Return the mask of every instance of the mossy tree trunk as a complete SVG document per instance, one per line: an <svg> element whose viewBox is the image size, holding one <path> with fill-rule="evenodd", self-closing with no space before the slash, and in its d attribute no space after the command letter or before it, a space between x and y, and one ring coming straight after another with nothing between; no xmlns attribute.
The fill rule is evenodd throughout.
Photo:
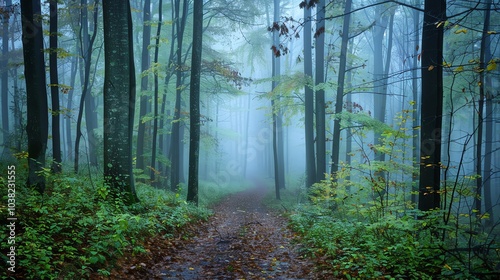
<svg viewBox="0 0 500 280"><path fill-rule="evenodd" d="M132 21L129 1L124 2L112 0L103 0L103 7L104 38L105 58L104 101L104 173L105 181L110 187L113 193L117 195L122 195L126 203L133 203L138 200L135 191L132 169L132 140L136 91L134 62L133 55Z"/></svg>

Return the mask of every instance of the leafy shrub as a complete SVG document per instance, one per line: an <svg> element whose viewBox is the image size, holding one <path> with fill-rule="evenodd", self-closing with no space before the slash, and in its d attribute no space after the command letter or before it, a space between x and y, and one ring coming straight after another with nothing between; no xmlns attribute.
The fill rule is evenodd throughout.
<svg viewBox="0 0 500 280"><path fill-rule="evenodd" d="M104 276L109 274L115 260L126 252L131 252L135 254L143 253L144 249L141 244L149 237L160 234L165 235L171 234L185 225L209 217L210 211L195 207L179 199L177 195L142 184L137 185L138 196L142 202L127 207L119 200L108 196L110 190L101 182L90 182L87 178L64 175L47 175L48 184L45 195L41 195L34 190L28 189L18 183L16 190L16 215L19 225L16 229L17 259L15 276L30 279L76 279L87 278L92 271L97 271ZM1 178L0 190L3 195L2 200L6 201L6 192L5 178ZM7 216L5 208L0 208L0 219L5 220ZM18 182L24 182L23 174L19 174L17 178ZM3 251L8 247L7 241L0 244ZM7 231L1 231L0 236L4 241Z"/></svg>

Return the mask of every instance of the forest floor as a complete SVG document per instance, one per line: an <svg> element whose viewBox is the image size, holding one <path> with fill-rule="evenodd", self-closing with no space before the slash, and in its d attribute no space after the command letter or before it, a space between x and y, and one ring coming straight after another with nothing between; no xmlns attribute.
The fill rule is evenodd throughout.
<svg viewBox="0 0 500 280"><path fill-rule="evenodd" d="M131 257L118 262L119 269L112 272L112 278L121 279L297 279L332 279L328 273L315 271L313 261L299 254L298 246L293 241L293 234L287 227L287 220L279 213L266 207L262 202L270 188L258 185L251 189L227 196L213 207L214 215L206 222L192 226L189 230L191 234L189 238L183 237L165 239L160 237L149 241L146 249L148 253L139 257Z"/></svg>

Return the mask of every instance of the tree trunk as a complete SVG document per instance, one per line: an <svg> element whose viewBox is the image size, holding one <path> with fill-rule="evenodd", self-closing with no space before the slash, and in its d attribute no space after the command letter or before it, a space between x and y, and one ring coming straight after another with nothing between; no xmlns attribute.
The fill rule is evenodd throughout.
<svg viewBox="0 0 500 280"><path fill-rule="evenodd" d="M143 17L143 33L141 65L141 74L142 72L141 82L139 106L140 106L139 113L139 121L137 138L136 161L136 168L139 169L144 170L145 168L144 164L145 160L144 156L145 138L146 125L143 121L144 116L147 114L147 110L149 101L149 98L146 93L148 89L148 79L149 75L144 75L144 72L149 69L150 64L149 47L150 42L151 38L151 25L149 21L151 20L151 14L150 7L151 5L150 0L145 0L144 4Z"/></svg>
<svg viewBox="0 0 500 280"><path fill-rule="evenodd" d="M91 115L94 114L94 102L92 97L88 97L90 94L90 70L93 46L97 33L97 3L94 3L94 19L94 30L91 38L89 40L88 23L87 0L81 0L81 29L80 38L81 42L80 47L83 62L80 66L80 71L81 75L83 66L83 78L82 89L82 93L80 101L76 127L75 150L75 155L74 170L76 174L79 168L80 144L80 140L82 136L81 128L84 110L86 115L86 124L88 136L90 165L97 166L97 157L94 146L96 145L96 140L94 136L94 129L97 128L97 123L96 118L92 119Z"/></svg>
<svg viewBox="0 0 500 280"><path fill-rule="evenodd" d="M158 73L157 69L154 73L154 107L153 131L152 140L152 147L151 168L150 177L153 184L158 185L158 183L155 178L156 166L156 154L157 146L158 124L158 116L159 118L158 109L159 96ZM156 36L155 46L154 61L155 66L158 62L159 49L160 39L162 20L162 9L163 1L161 0L159 2L159 20Z"/></svg>
<svg viewBox="0 0 500 280"><path fill-rule="evenodd" d="M419 97L418 90L418 56L420 37L420 30L419 26L420 22L420 11L416 10L413 10L413 19L414 45L413 51L418 53L413 55L412 64L412 72L411 70L412 78L412 99L415 103L413 113L412 112L413 127L417 127L419 123L419 113L418 109L420 105L417 101ZM414 168L414 172L412 175L412 180L417 180L418 176L419 164L420 161L419 156L419 129L412 129L412 140ZM418 186L412 185L411 201L416 204L418 196L415 194L419 192L418 191ZM416 0L414 4L416 7L420 0Z"/></svg>
<svg viewBox="0 0 500 280"><path fill-rule="evenodd" d="M4 155L5 156L10 154L10 146L9 111L9 105L8 70L8 57L9 49L8 45L9 37L9 27L10 13L8 10L12 4L12 0L9 0L4 2L7 7L2 16L3 21L2 26L2 57L0 62L1 80L1 98L2 108L1 106L2 114L2 133L3 141L4 145L1 158L4 159Z"/></svg>
<svg viewBox="0 0 500 280"><path fill-rule="evenodd" d="M53 155L52 172L57 173L61 173L61 164L62 160L61 151L60 116L59 99L59 89L57 57L58 39L58 23L57 0L50 0L50 37L49 42L50 52L49 59L51 92L52 118L52 143Z"/></svg>
<svg viewBox="0 0 500 280"><path fill-rule="evenodd" d="M175 0L176 28L177 49L176 70L176 93L174 115L172 123L171 143L170 150L170 162L171 166L170 171L170 187L172 191L177 191L178 185L180 183L181 171L181 144L182 138L181 140L180 121L181 123L180 115L181 109L182 77L183 70L182 67L182 47L183 37L186 21L187 20L188 4L186 0L182 1L183 12L181 16L180 12L181 0Z"/></svg>
<svg viewBox="0 0 500 280"><path fill-rule="evenodd" d="M27 99L27 124L26 128L28 139L28 166L29 170L27 184L30 187L34 187L42 194L45 188L45 179L44 175L40 173L45 164L45 155L47 146L48 132L48 104L47 97L45 67L43 49L43 35L41 21L41 10L40 1L22 0L21 3L23 46L23 50Z"/></svg>
<svg viewBox="0 0 500 280"><path fill-rule="evenodd" d="M485 71L481 71L479 74L480 78L479 87L479 98L477 111L478 115L477 144L476 142L476 174L478 175L476 179L476 184L475 205L476 215L481 215L482 211L481 205L483 196L482 197L483 179L483 171L482 167L483 161L482 156L484 115L483 117L484 107L485 89L486 85L485 80ZM485 69L487 61L492 58L487 57L487 52L486 48L490 48L490 41L488 32L490 27L490 12L491 0L487 0L485 4L485 11L484 22L481 39L480 60L480 69Z"/></svg>
<svg viewBox="0 0 500 280"><path fill-rule="evenodd" d="M443 102L443 70L442 66L443 58L443 24L437 24L446 20L446 0L425 0L425 7L422 40L422 68L421 72L422 78L421 113L420 167L419 184L419 203L418 208L423 211L426 211L440 208L440 192L441 146L442 118Z"/></svg>
<svg viewBox="0 0 500 280"><path fill-rule="evenodd" d="M67 160L72 160L74 156L72 148L73 145L72 138L71 128L72 118L71 118L73 110L73 102L74 88L76 77L78 66L78 62L79 60L76 56L72 58L71 68L70 81L70 88L68 92L67 109L67 115L65 119L65 128L67 152Z"/></svg>
<svg viewBox="0 0 500 280"><path fill-rule="evenodd" d="M374 62L373 79L374 105L374 118L383 123L385 122L387 92L386 91L387 87L386 85L387 81L385 75L383 55L383 50L384 34L388 24L388 17L384 12L387 7L383 5L377 5L375 11L375 17L376 17L374 26L372 27L373 51ZM374 146L380 145L381 132L375 130L374 137ZM384 161L385 157L385 153L376 153L374 158L378 161Z"/></svg>
<svg viewBox="0 0 500 280"><path fill-rule="evenodd" d="M347 49L349 38L350 17L350 13L352 4L352 0L347 0L345 4L344 13L342 40L341 45L338 78L338 84L336 97L335 110L335 114L336 116L334 122L333 134L332 147L332 162L331 169L330 173L335 177L335 175L338 170L339 165L340 145L340 113L342 112L345 78L346 67L347 61Z"/></svg>
<svg viewBox="0 0 500 280"><path fill-rule="evenodd" d="M316 179L318 181L325 179L326 167L326 141L325 104L325 93L324 89L325 71L325 60L324 56L325 38L325 0L320 0L317 7L316 24L316 31L315 36L316 40L315 49L316 70L315 79L315 86L322 88L316 90L316 158L317 162L316 167L317 172Z"/></svg>
<svg viewBox="0 0 500 280"><path fill-rule="evenodd" d="M312 21L311 14L311 9L307 4L304 8L304 22L305 20L304 29L304 74L307 80L305 87L305 146L306 153L305 157L306 163L306 187L311 187L316 181L316 164L314 150L314 92L309 81L312 81L312 62L311 21Z"/></svg>
<svg viewBox="0 0 500 280"><path fill-rule="evenodd" d="M130 3L112 0L103 0L103 13L105 60L104 97L104 175L105 181L116 196L125 191L124 201L129 204L138 201L135 191L132 167L132 147L135 101L135 74L133 54L132 24L131 19Z"/></svg>
<svg viewBox="0 0 500 280"><path fill-rule="evenodd" d="M199 152L200 130L200 85L201 63L202 50L203 20L203 1L194 1L193 16L193 42L191 66L190 91L190 134L189 157L189 165L188 188L187 201L193 202L198 206L198 182Z"/></svg>

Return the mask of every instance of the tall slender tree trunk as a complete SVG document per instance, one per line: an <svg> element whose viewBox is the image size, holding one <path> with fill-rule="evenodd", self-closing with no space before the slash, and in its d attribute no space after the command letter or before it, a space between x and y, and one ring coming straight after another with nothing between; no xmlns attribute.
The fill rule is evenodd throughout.
<svg viewBox="0 0 500 280"><path fill-rule="evenodd" d="M151 4L151 0L144 0L143 17L143 32L141 66L141 74L142 72L139 105L139 121L137 138L136 161L136 168L143 170L145 169L144 162L145 162L144 153L145 143L146 123L142 120L147 113L149 98L146 93L148 89L148 79L149 75L144 75L144 72L148 70L150 65L149 47L151 38L151 26L150 22L151 18L151 12L150 8Z"/></svg>
<svg viewBox="0 0 500 280"><path fill-rule="evenodd" d="M74 170L76 174L79 168L80 148L80 142L82 135L81 129L84 110L86 115L86 125L88 136L89 151L90 165L97 166L97 157L94 146L96 145L96 140L94 136L94 129L97 128L97 121L90 116L96 113L94 111L95 107L94 102L92 97L88 97L90 94L90 70L93 46L97 33L97 0L94 4L93 18L94 24L94 30L91 38L89 40L88 23L87 0L81 0L81 12L80 49L82 53L83 63L80 64L80 72L81 82L83 79L82 89L82 93L80 101L76 127L75 150L75 155Z"/></svg>
<svg viewBox="0 0 500 280"><path fill-rule="evenodd" d="M152 148L151 167L151 171L150 175L151 179L154 182L157 186L159 182L156 182L155 176L156 168L157 139L158 131L158 120L159 116L158 109L159 96L158 73L157 69L154 73L154 100L153 104L154 110L153 108L154 114L153 125ZM159 13L158 28L157 28L155 45L154 62L155 66L158 62L159 48L161 31L162 21L162 10L163 2L164 1L160 0L158 9Z"/></svg>
<svg viewBox="0 0 500 280"><path fill-rule="evenodd" d="M198 193L199 159L200 124L200 84L201 66L202 46L203 24L203 1L194 1L193 16L193 42L191 66L190 91L190 134L189 157L189 165L188 188L187 201L193 202L198 206Z"/></svg>
<svg viewBox="0 0 500 280"><path fill-rule="evenodd" d="M4 146L2 152L2 160L6 155L10 154L10 146L9 111L9 99L8 74L9 74L8 70L9 44L8 46L9 38L9 27L10 13L8 9L12 4L12 0L4 1L7 8L2 14L2 54L2 58L0 62L1 80L1 88L2 130L2 134Z"/></svg>
<svg viewBox="0 0 500 280"><path fill-rule="evenodd" d="M304 18L305 22L304 27L304 74L307 80L305 87L305 144L306 176L306 187L312 186L316 181L316 163L314 151L314 94L312 86L309 82L312 82L312 45L311 36L312 38L311 29L312 29L311 22L312 21L311 14L311 9L307 4L304 8Z"/></svg>
<svg viewBox="0 0 500 280"><path fill-rule="evenodd" d="M164 84L164 89L162 97L162 102L160 123L160 127L165 130L172 129L171 124L165 126L165 122L166 118L170 115L170 102L167 98L168 85L173 74L175 49L176 33L176 26L177 22L175 19L175 9L172 8L171 15L172 21L171 28L171 32L172 36L170 45L169 56L166 67L166 74ZM171 152L170 147L171 137L165 133L161 133L159 136L159 140L160 154L163 155L167 154L167 158L171 159ZM163 165L161 161L159 163L159 170L163 171L163 174L167 174L170 175L170 165ZM174 0L171 0L172 7L174 7Z"/></svg>
<svg viewBox="0 0 500 280"><path fill-rule="evenodd" d="M13 92L14 90L13 98L14 104L13 108L14 124L14 132L16 136L15 144L15 151L20 152L21 150L23 135L23 123L24 119L21 110L21 93L19 89L18 80L18 67L13 67L11 70L11 75L13 82ZM11 33L11 50L14 50L16 47L15 43L16 41L16 32L13 32L14 28L12 25L10 35ZM12 14L14 22L17 22L17 13ZM11 0L8 0L8 3L12 4Z"/></svg>
<svg viewBox="0 0 500 280"><path fill-rule="evenodd" d="M98 17L97 10L98 2L94 1L93 5L95 6L93 13L93 21L88 20L88 15L87 3L85 3L84 18L82 21L82 25L84 32L84 43L85 49L88 49L87 53L89 53L88 64L86 64L85 73L87 85L87 92L85 95L85 125L87 133L88 153L89 162L91 166L98 166L97 149L98 142L96 136L96 130L98 126L97 114L96 110L97 106L96 98L92 94L92 89L94 81L90 79L91 71L90 71L92 51L97 33L97 15ZM92 30L92 37L89 36L89 32L87 23L88 21Z"/></svg>
<svg viewBox="0 0 500 280"><path fill-rule="evenodd" d="M478 216L482 213L482 202L483 198L482 194L483 182L483 165L482 153L483 145L484 105L486 81L485 76L485 71L481 71L479 74L480 78L479 89L479 98L477 111L478 119L477 139L476 148L476 174L477 172L476 185L475 203L474 207ZM490 27L490 14L491 0L487 0L485 4L485 12L484 21L481 39L480 52L480 69L486 69L486 64L491 58L487 57L487 53L490 52L485 49L490 48L490 41L488 32Z"/></svg>
<svg viewBox="0 0 500 280"><path fill-rule="evenodd" d="M76 56L72 58L71 66L70 81L70 88L68 92L67 109L67 115L65 119L66 147L67 145L67 160L72 160L74 157L72 146L73 148L72 133L72 126L71 128L72 119L71 117L73 113L73 103L74 89L78 67L79 60Z"/></svg>
<svg viewBox="0 0 500 280"><path fill-rule="evenodd" d="M411 76L412 74L412 99L415 103L413 110L412 117L413 123L413 127L417 127L419 123L419 113L418 109L420 105L417 101L419 100L418 87L418 55L420 44L420 11L416 10L413 10L413 21L414 43L413 51L418 54L413 54ZM412 177L413 181L418 179L419 164L420 160L419 155L419 129L412 129L412 137L413 157L414 165ZM411 201L416 204L418 196L415 194L418 193L418 188L415 184L412 188ZM415 6L419 6L420 0L416 0L414 4Z"/></svg>
<svg viewBox="0 0 500 280"><path fill-rule="evenodd" d="M50 0L50 37L49 42L50 52L49 59L51 91L52 119L52 141L53 155L52 172L56 173L60 173L62 168L61 164L62 160L61 149L60 116L59 97L59 86L57 58L58 38L58 23L57 0Z"/></svg>
<svg viewBox="0 0 500 280"><path fill-rule="evenodd" d="M27 123L26 130L28 138L28 175L27 186L34 187L42 194L45 189L45 177L39 173L45 165L45 159L48 135L48 104L47 97L45 67L43 51L43 37L41 17L41 8L40 1L26 0L22 0L21 4L23 47L23 51L27 99Z"/></svg>
<svg viewBox="0 0 500 280"><path fill-rule="evenodd" d="M315 86L320 88L316 88L316 103L315 101L316 109L316 158L317 162L316 167L317 172L316 179L318 181L325 179L326 167L326 133L325 110L326 110L324 85L325 79L325 57L324 53L325 41L325 0L320 0L317 7L316 22L316 31L315 36L316 40L315 49L315 59L316 63L315 74Z"/></svg>
<svg viewBox="0 0 500 280"><path fill-rule="evenodd" d="M352 147L353 137L352 128L348 127L346 131L346 164L351 167L352 159ZM353 71L351 70L352 66L352 59L346 62L348 68L346 73L345 82L346 88L345 86L344 91L348 92L352 90L352 83ZM348 52L351 56L354 50L352 42L352 38L348 44ZM346 104L352 104L352 94L346 94ZM346 178L347 181L351 180L351 176L349 174ZM350 192L350 188L349 185L347 191Z"/></svg>
<svg viewBox="0 0 500 280"><path fill-rule="evenodd" d="M279 83L279 77L281 74L280 59L279 55L272 53L272 74L273 78L272 85L271 107L272 113L272 134L273 138L272 141L273 155L274 171L275 187L276 199L280 200L280 189L284 187L284 174L281 174L284 170L282 165L284 164L283 159L283 137L281 136L282 132L281 115L279 105L275 104L280 100L280 94L277 90ZM280 10L280 0L274 0L273 21L275 23L279 22ZM272 34L273 45L278 49L279 43L279 30L274 30Z"/></svg>
<svg viewBox="0 0 500 280"><path fill-rule="evenodd" d="M441 22L446 20L446 0L425 0L423 31L422 36L422 68L421 72L422 78L421 113L420 165L419 186L419 203L418 208L423 211L440 208L441 141L443 100L443 70L442 66L443 58L443 24L436 25L436 22Z"/></svg>
<svg viewBox="0 0 500 280"><path fill-rule="evenodd" d="M182 75L183 71L182 66L182 50L183 36L187 17L188 5L187 0L182 0L182 16L180 12L181 0L176 0L174 8L176 12L176 37L177 41L176 60L176 93L174 115L172 123L171 143L170 150L170 187L172 191L176 191L181 179L181 151L182 147L181 142L182 141L180 124L181 120L180 116L181 108L181 94L183 90L182 85Z"/></svg>
<svg viewBox="0 0 500 280"><path fill-rule="evenodd" d="M251 109L251 96L252 95L248 94L246 113L246 119L245 117L246 122L245 127L245 132L244 136L245 146L243 147L247 148L248 146L250 121ZM248 159L244 157L243 162L243 178L246 178L247 172Z"/></svg>
<svg viewBox="0 0 500 280"><path fill-rule="evenodd" d="M352 0L346 0L344 10L344 15L342 37L339 66L338 83L336 98L335 108L335 112L336 116L334 122L332 145L332 160L331 169L330 173L335 177L336 171L337 173L339 167L340 147L340 114L342 111L345 80L345 76L347 61L347 50L349 38L350 18L350 13L352 4Z"/></svg>

